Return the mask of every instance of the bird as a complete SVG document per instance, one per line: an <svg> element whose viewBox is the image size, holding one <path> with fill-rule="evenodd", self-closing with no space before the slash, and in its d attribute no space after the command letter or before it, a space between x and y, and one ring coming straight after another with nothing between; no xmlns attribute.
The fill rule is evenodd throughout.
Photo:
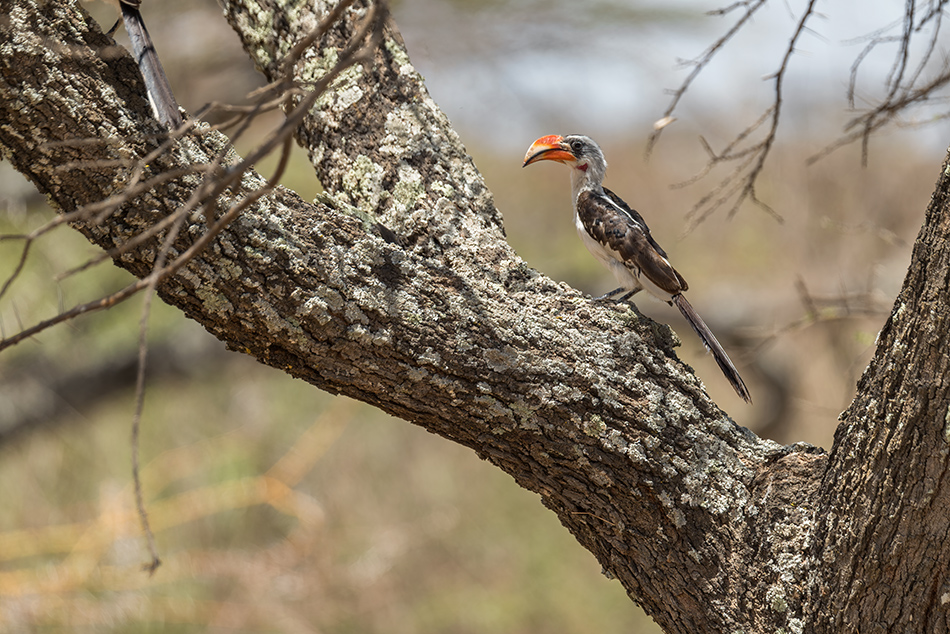
<svg viewBox="0 0 950 634"><path fill-rule="evenodd" d="M155 118L167 128L174 129L182 125L182 119L179 108L139 9L143 0L103 0L121 12L123 22L130 39L134 56L144 79L147 93ZM113 34L118 26L118 22L109 30L109 35Z"/></svg>
<svg viewBox="0 0 950 634"><path fill-rule="evenodd" d="M523 167L545 160L557 161L570 167L575 227L582 241L593 256L613 273L620 287L599 298L605 299L627 291L618 301L624 301L645 288L651 295L677 308L700 338L739 397L751 404L751 395L733 363L710 329L683 294L689 288L686 280L672 265L667 254L654 239L643 217L603 184L607 168L607 162L599 145L586 135L544 135L532 144L525 155Z"/></svg>

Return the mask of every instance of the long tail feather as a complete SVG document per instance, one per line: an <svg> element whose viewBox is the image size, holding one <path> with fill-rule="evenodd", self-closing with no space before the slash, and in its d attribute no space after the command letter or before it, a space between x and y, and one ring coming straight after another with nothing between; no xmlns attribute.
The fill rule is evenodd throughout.
<svg viewBox="0 0 950 634"><path fill-rule="evenodd" d="M124 23L132 44L133 52L145 82L148 95L156 118L167 127L171 129L177 128L183 123L177 102L171 90L169 83L138 8L122 2L121 7Z"/></svg>
<svg viewBox="0 0 950 634"><path fill-rule="evenodd" d="M748 390L734 365L712 332L695 310L682 294L678 294L672 297L671 303L675 305L690 324L702 341L707 350L711 352L721 370L736 392L743 400L751 404L752 400Z"/></svg>

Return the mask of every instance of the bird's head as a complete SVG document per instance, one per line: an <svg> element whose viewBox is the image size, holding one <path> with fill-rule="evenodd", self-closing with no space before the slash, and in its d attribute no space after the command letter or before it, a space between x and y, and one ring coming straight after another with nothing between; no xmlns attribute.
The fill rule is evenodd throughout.
<svg viewBox="0 0 950 634"><path fill-rule="evenodd" d="M523 167L542 160L552 160L561 162L575 169L585 173L588 179L598 183L603 180L606 170L606 161L600 147L591 138L581 135L549 135L538 139L529 147L524 160Z"/></svg>

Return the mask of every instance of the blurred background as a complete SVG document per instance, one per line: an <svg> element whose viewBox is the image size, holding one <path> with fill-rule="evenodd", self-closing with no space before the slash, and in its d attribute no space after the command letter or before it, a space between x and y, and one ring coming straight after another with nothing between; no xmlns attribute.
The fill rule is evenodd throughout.
<svg viewBox="0 0 950 634"><path fill-rule="evenodd" d="M141 447L145 495L163 565L152 578L140 569L149 560L133 506L129 445L140 300L133 300L104 313L82 317L0 355L0 631L233 632L658 632L656 628L531 494L469 451L354 401L333 397L231 351L173 309L155 304L150 323L150 362ZM688 187L671 188L701 171L707 158L698 136L719 151L769 107L775 72L804 2L777 2L762 11L693 84L648 161L645 142L695 58L731 26L738 15L708 16L719 5L704 1L403 0L392 7L413 61L449 116L495 195L511 244L532 267L594 296L611 289L613 281L577 240L571 219L567 169L547 163L521 170L523 151L541 134L581 132L601 142L610 165L606 184L640 211L691 287L689 298L731 352L756 401L750 408L739 401L674 310L638 295L639 308L682 335L681 358L694 367L713 397L741 424L781 443L802 441L830 448L838 414L847 406L905 272L948 143L939 103L905 113L898 125L873 136L864 168L859 146L846 146L810 166L805 161L837 138L853 111L844 96L853 62L868 42L861 37L899 24L904 6L897 2L836 3L810 23L789 66L781 129L757 192L783 219L782 223L748 203L730 219L724 209L689 231L688 211L729 172L719 171ZM181 105L193 112L209 101L237 102L261 83L213 0L146 2L143 12ZM0 304L0 326L7 335L67 307L105 295L130 281L125 273L107 265L62 280L58 275L97 253L93 247L64 227L35 244L23 273ZM28 233L54 216L42 197L5 163L0 163L0 233ZM881 44L864 60L854 106L859 111L879 101L897 46ZM310 199L320 188L300 150L283 183ZM0 273L6 280L20 259L21 242L0 241ZM87 5L106 30L116 18L108 6Z"/></svg>

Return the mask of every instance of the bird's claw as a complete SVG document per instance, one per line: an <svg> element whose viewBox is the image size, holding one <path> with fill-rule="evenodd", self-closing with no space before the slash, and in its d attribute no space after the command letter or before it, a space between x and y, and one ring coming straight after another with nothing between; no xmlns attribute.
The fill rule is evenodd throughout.
<svg viewBox="0 0 950 634"><path fill-rule="evenodd" d="M626 289L620 287L594 299L594 301L603 301L611 298ZM617 303L624 302L642 289L636 289L628 292L618 299L614 300Z"/></svg>

